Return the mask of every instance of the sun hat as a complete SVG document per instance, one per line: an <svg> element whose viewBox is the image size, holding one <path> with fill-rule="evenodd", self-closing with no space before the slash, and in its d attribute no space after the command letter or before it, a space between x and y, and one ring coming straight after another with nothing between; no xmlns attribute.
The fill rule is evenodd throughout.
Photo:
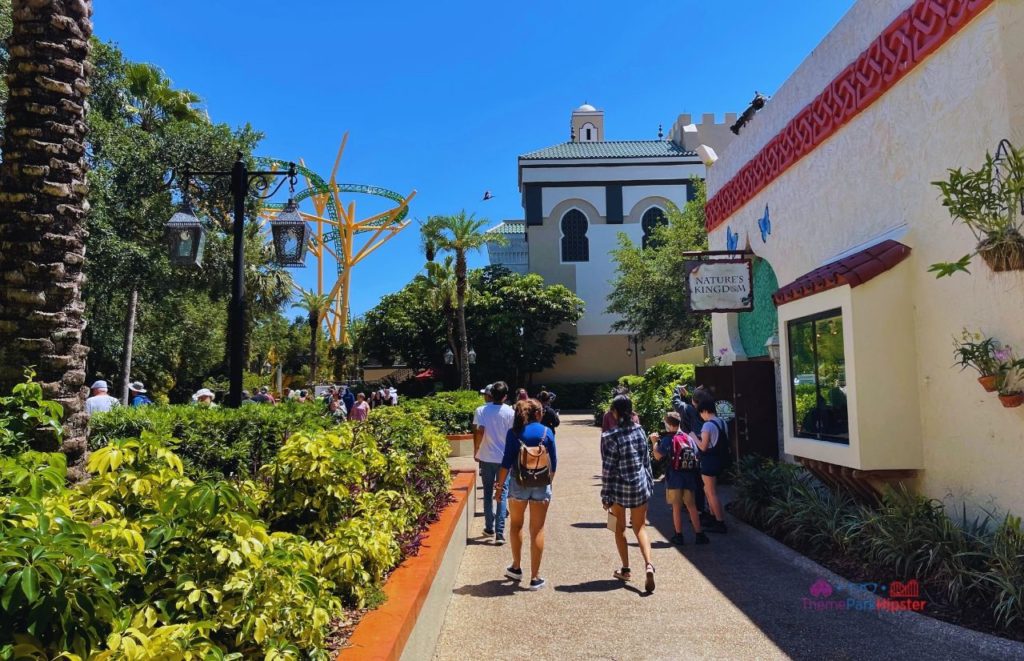
<svg viewBox="0 0 1024 661"><path fill-rule="evenodd" d="M132 381L129 385L129 390L134 392L143 393L143 394L147 392L142 381Z"/></svg>
<svg viewBox="0 0 1024 661"><path fill-rule="evenodd" d="M197 400L202 397L207 396L211 398L211 399L215 399L215 393L211 390L207 388L202 388L193 395L193 399Z"/></svg>
<svg viewBox="0 0 1024 661"><path fill-rule="evenodd" d="M108 383L104 380L96 380L90 387L91 389L98 390L108 390Z"/></svg>

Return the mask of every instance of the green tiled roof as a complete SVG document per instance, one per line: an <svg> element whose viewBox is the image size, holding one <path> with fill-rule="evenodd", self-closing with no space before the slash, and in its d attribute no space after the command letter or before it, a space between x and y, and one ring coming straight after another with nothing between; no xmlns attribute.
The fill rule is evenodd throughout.
<svg viewBox="0 0 1024 661"><path fill-rule="evenodd" d="M633 158L640 157L697 157L695 152L685 150L674 142L663 140L641 141L568 142L524 154L518 157L522 160Z"/></svg>
<svg viewBox="0 0 1024 661"><path fill-rule="evenodd" d="M507 235L520 235L525 233L525 221L504 221L486 232Z"/></svg>

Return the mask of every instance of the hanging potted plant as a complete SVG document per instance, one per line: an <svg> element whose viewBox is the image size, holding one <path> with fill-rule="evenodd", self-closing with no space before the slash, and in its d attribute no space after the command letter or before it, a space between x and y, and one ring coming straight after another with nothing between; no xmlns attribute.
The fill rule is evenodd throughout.
<svg viewBox="0 0 1024 661"><path fill-rule="evenodd" d="M954 355L962 370L970 367L979 373L978 381L987 392L997 391L1000 362L996 357L996 352L1000 349L995 338L985 337L979 332L971 332L964 327L960 338L954 337Z"/></svg>
<svg viewBox="0 0 1024 661"><path fill-rule="evenodd" d="M996 357L1000 362L999 385L999 399L1003 406L1009 408L1017 407L1024 403L1024 359L1015 359L1011 347L1005 347L996 351Z"/></svg>
<svg viewBox="0 0 1024 661"><path fill-rule="evenodd" d="M993 271L1024 270L1024 162L1024 150L1016 150L1006 139L999 143L995 156L987 153L985 163L977 170L949 169L947 180L931 182L941 190L942 205L946 207L954 222L961 222L971 230L977 240L976 249L956 262L932 264L929 270L939 278L961 271L969 273L968 267L974 255L979 255Z"/></svg>

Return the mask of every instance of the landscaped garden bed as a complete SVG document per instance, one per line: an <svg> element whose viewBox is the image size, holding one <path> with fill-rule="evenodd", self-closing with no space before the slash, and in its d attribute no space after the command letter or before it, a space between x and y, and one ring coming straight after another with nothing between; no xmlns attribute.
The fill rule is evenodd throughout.
<svg viewBox="0 0 1024 661"><path fill-rule="evenodd" d="M857 504L850 496L830 490L800 466L750 457L738 462L735 473L736 499L728 506L734 515L855 583L884 584L915 579L919 582L921 599L926 600L925 614L1015 640L1024 640L1024 534L1019 517L988 512L969 518L963 505L957 521L949 517L942 503L900 489L887 491L878 505Z"/></svg>
<svg viewBox="0 0 1024 661"><path fill-rule="evenodd" d="M238 658L331 658L362 611L382 603L385 578L403 559L416 554L425 531L449 502L448 443L423 418L394 407L373 412L366 423L333 425L287 407L246 407L233 412L194 408L188 412L153 407L109 417L104 428L108 444L94 450L87 465L91 478L80 486L67 486L64 454L25 451L0 460L0 658L74 654L86 658ZM287 440L253 440L233 455L222 431L250 412ZM167 419L187 420L188 440L175 440L165 425ZM128 434L128 420L150 421ZM212 454L191 446L204 443L220 450ZM253 446L260 446L259 461L252 461ZM225 477L229 466L239 470L235 477ZM231 461L218 464L222 449ZM189 435L199 427L205 436Z"/></svg>
<svg viewBox="0 0 1024 661"><path fill-rule="evenodd" d="M407 411L424 416L433 426L446 435L449 445L449 456L472 456L473 450L472 422L475 410L485 402L477 391L454 391L439 393L422 398L405 399L400 406Z"/></svg>

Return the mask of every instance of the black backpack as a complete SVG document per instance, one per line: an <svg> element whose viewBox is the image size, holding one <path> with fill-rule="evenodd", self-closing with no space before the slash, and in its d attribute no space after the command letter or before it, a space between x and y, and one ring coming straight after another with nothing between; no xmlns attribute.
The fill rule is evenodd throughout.
<svg viewBox="0 0 1024 661"><path fill-rule="evenodd" d="M728 426L726 422L720 418L716 418L712 421L719 430L719 436L715 445L712 449L712 454L721 460L723 469L729 467L733 461L731 442L729 437Z"/></svg>

